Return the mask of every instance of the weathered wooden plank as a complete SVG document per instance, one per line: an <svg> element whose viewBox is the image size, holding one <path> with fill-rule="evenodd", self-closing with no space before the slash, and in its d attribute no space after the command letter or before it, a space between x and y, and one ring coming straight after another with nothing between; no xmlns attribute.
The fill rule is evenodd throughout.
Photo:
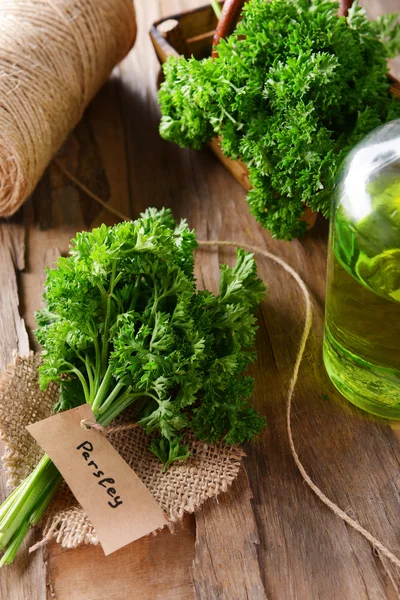
<svg viewBox="0 0 400 600"><path fill-rule="evenodd" d="M29 350L29 344L24 322L20 315L19 307L18 286L16 271L21 271L24 267L24 226L16 220L8 222L4 221L0 223L0 278L1 284L0 307L0 313L2 317L0 321L0 368L2 369L11 361L13 350L26 355Z"/></svg>
<svg viewBox="0 0 400 600"><path fill-rule="evenodd" d="M265 600L266 597L258 559L258 547L260 543L257 526L251 507L252 495L246 473L244 469L233 484L231 490L216 500L208 502L196 516L196 524L198 532L196 544L196 555L193 567L193 574L196 596L200 600L208 600L212 598L222 598L228 600L239 600L246 598L253 600ZM207 537L207 544L204 543L204 532Z"/></svg>
<svg viewBox="0 0 400 600"><path fill-rule="evenodd" d="M27 354L29 350L29 341L24 322L20 314L20 306L17 275L25 266L24 258L25 248L24 240L25 229L21 219L21 215L17 215L11 220L0 222L0 366L0 373L12 361L14 352L17 351L21 354ZM37 532L30 535L24 546L23 551L11 567L3 568L0 578L0 599L24 600L31 598L42 600L46 597L46 571L42 551L32 558L27 556L27 547L38 540ZM4 472L0 462L0 499L4 498L10 490L6 485L8 475ZM4 447L0 442L0 452L3 453Z"/></svg>
<svg viewBox="0 0 400 600"><path fill-rule="evenodd" d="M178 528L174 535L165 530L155 535L150 535L107 557L100 547L81 547L75 550L65 550L53 542L49 547L50 560L48 564L49 574L56 600L80 600L84 598L100 600L125 600L129 598L140 600L193 600L190 570L185 556L192 560L195 534L193 527L193 520L189 518L183 522L182 528Z"/></svg>

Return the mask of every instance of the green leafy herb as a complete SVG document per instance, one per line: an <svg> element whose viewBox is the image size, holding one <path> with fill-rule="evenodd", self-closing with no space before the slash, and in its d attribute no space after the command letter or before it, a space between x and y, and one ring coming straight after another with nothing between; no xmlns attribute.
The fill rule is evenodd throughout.
<svg viewBox="0 0 400 600"><path fill-rule="evenodd" d="M138 221L121 223L112 227L102 226L90 232L79 233L73 241L68 258L59 258L56 269L47 271L45 299L46 307L37 314L37 337L43 347L43 364L40 369L40 384L45 389L50 382L59 382L61 391L56 410L65 410L88 402L98 422L105 427L130 405L136 406L136 418L145 431L152 436L150 449L163 463L165 468L174 461L185 459L190 455L182 439L189 430L198 438L210 442L223 441L228 444L237 444L251 439L265 424L248 402L254 381L243 373L256 356L253 351L256 329L255 310L265 294L265 287L257 277L253 255L238 249L236 267L221 266L219 295L197 290L193 272L196 237L184 221L176 225L169 210L148 209ZM6 549L0 565L11 562L30 525L37 523L58 487L62 478L48 457L44 456L36 468L9 500L0 507L0 549Z"/></svg>
<svg viewBox="0 0 400 600"><path fill-rule="evenodd" d="M180 145L199 149L215 135L221 136L221 146L226 155L243 160L249 169L252 187L247 199L253 214L275 237L289 239L305 232L306 224L301 218L305 205L328 216L334 182L339 164L358 140L375 127L400 115L400 101L389 97L387 58L400 52L400 26L397 22L397 15L386 15L374 21L368 21L364 10L355 1L347 18L337 18L338 2L328 0L251 0L244 7L242 20L229 38L220 42L216 59L197 60L171 57L164 66L165 81L161 86L159 97L162 114L160 132L163 137Z"/></svg>
<svg viewBox="0 0 400 600"><path fill-rule="evenodd" d="M220 295L196 290L193 272L193 251L197 244L194 233L189 230L185 221L176 226L169 211L149 209L138 221L122 223L110 228L104 225L90 232L82 232L73 240L69 257L59 259L56 270L48 270L45 296L46 308L37 315L39 325L36 334L43 347L43 364L40 368L40 383L45 388L51 380L61 383L62 392L58 409L76 406L78 381L81 401L89 402L96 418L105 426L135 400L141 399L137 416L146 433L158 435L160 442L153 439L152 450L160 457L180 456L179 443L183 431L190 429L198 437L207 441L224 440L232 444L245 441L258 432L263 422L248 404L253 382L241 374L254 358L253 347L256 328L254 312L264 294L264 286L257 276L253 255L238 249L236 267L221 266Z"/></svg>

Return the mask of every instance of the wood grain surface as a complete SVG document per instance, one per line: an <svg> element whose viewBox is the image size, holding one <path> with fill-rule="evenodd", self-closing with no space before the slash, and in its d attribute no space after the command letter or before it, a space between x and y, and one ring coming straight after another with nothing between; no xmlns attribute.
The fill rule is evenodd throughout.
<svg viewBox="0 0 400 600"><path fill-rule="evenodd" d="M98 546L65 551L55 543L29 557L25 549L15 563L0 572L0 600L156 599L296 600L377 600L400 597L400 574L377 555L368 543L325 508L302 481L290 453L285 425L285 396L304 316L303 300L292 280L278 266L265 260L259 261L259 270L270 290L259 312L258 360L251 370L256 382L253 401L269 424L260 438L246 449L245 469L231 490L218 501L209 502L196 517L188 517L176 532L147 537L106 558ZM59 159L85 184L113 206L135 218L148 205L171 207L177 218L186 217L201 239L232 239L262 246L284 257L303 277L312 293L314 313L313 329L301 369L293 407L293 429L296 446L308 471L320 488L400 557L400 448L389 423L368 417L345 402L333 388L324 372L321 355L325 285L327 224L323 220L299 242L277 242L253 220L244 201L245 192L209 151L193 152L163 142L157 133L159 113L155 97L159 66L147 33L152 23L161 17L204 4L204 0L136 0L139 31L136 46L92 103L79 126L59 154ZM23 353L34 346L34 311L41 305L44 266L67 252L68 243L75 231L115 220L75 188L54 164L50 166L31 199L13 219L0 222L0 369L4 368L15 350ZM219 261L232 261L232 252L215 249L200 251L195 269L199 285L217 290ZM364 0L371 14L399 9L398 0ZM0 495L4 498L6 474L0 471ZM400 77L399 61L391 65ZM30 543L39 536L33 532Z"/></svg>

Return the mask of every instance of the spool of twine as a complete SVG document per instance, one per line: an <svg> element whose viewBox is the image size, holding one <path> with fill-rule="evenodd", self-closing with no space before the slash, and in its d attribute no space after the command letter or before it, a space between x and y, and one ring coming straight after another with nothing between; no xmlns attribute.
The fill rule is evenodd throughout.
<svg viewBox="0 0 400 600"><path fill-rule="evenodd" d="M107 78L115 65L128 53L134 42L136 34L136 25L133 0L1 0L0 5L0 216L10 216L19 208L33 190L48 164L65 139L81 118L85 108Z"/></svg>

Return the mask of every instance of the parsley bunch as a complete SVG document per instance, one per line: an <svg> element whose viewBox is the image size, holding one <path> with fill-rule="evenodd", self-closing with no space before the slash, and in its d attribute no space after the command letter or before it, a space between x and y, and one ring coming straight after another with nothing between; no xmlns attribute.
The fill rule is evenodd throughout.
<svg viewBox="0 0 400 600"><path fill-rule="evenodd" d="M102 226L90 232L79 233L73 241L68 258L59 258L56 269L47 271L45 298L46 307L37 313L37 337L43 347L43 363L40 369L40 383L44 389L51 381L60 383L60 400L55 408L58 412L88 402L97 421L105 427L129 406L134 405L138 422L152 438L150 449L163 463L165 469L172 461L186 459L190 455L182 440L183 433L190 431L198 438L210 442L223 441L228 444L237 444L251 439L265 424L248 402L254 381L243 373L256 356L253 351L256 329L255 310L265 294L265 287L257 275L253 255L238 249L235 268L221 265L219 295L197 290L193 272L196 239L185 220L176 225L169 210L148 209L137 221L121 223L112 227ZM37 523L60 484L61 476L46 454L32 473L0 507L0 548L5 550L0 566L12 561L30 526Z"/></svg>
<svg viewBox="0 0 400 600"><path fill-rule="evenodd" d="M58 410L65 410L85 401L89 403L97 420L106 426L128 406L138 400L137 419L148 434L157 433L150 449L166 464L187 456L187 449L180 445L181 433L189 429L199 438L209 441L223 440L233 445L249 439L260 430L263 421L247 403L252 389L252 379L241 375L255 355L249 349L253 347L256 329L254 313L265 292L264 284L256 277L256 265L251 254L238 249L236 267L221 266L220 295L197 290L193 273L196 238L184 220L177 226L169 210L148 209L139 220L108 227L104 225L90 232L80 232L72 243L69 257L59 259L56 269L47 271L45 299L46 309L36 314L39 325L36 334L43 348L43 364L40 368L40 384L45 389L51 380L61 384L61 395Z"/></svg>
<svg viewBox="0 0 400 600"><path fill-rule="evenodd" d="M397 22L397 15L386 15L374 21L368 21L364 10L355 1L347 17L337 18L338 3L331 0L251 0L244 6L242 19L231 36L218 44L218 58L201 60L171 57L164 66L165 81L161 86L159 97L162 115L159 133L167 140L198 150L215 135L220 136L223 152L234 159L241 158L248 166L252 188L247 198L252 213L277 238L290 239L303 233L307 226L301 219L305 205L328 216L332 191L338 166L355 143L376 126L400 115L400 102L389 96L387 58L400 52L400 26Z"/></svg>

